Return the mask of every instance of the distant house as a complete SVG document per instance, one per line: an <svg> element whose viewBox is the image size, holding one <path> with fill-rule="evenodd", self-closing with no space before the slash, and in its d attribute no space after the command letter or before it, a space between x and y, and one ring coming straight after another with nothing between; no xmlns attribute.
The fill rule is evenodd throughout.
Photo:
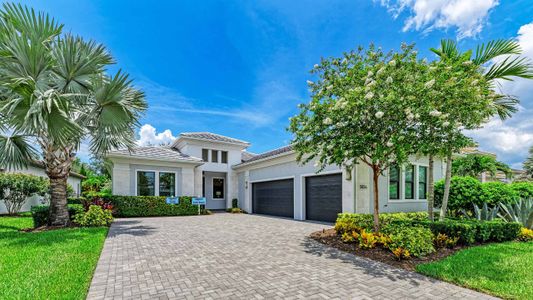
<svg viewBox="0 0 533 300"><path fill-rule="evenodd" d="M340 212L372 213L373 209L373 199L372 170L366 165L361 163L351 170L333 165L328 165L319 173L313 162L301 166L296 160L296 154L290 145L259 154L254 154L246 151L250 143L237 139L207 132L182 133L170 146L157 146L137 147L131 151L125 150L111 151L107 156L113 163L112 174L113 194L120 195L159 196L178 196L182 195L206 197L208 209L223 209L231 207L233 197L238 199L239 207L251 213L281 216L301 220L334 221ZM427 210L428 158L412 156L408 165L391 169L379 178L380 212L415 211ZM442 159L435 159L434 180L443 179L444 171Z"/></svg>
<svg viewBox="0 0 533 300"><path fill-rule="evenodd" d="M39 161L34 161L30 163L27 169L8 170L0 169L0 172L19 173L30 174L43 177L47 177L44 168L44 164ZM85 178L83 175L73 172L71 172L67 182L73 189L76 196L79 196L81 193L81 181ZM32 206L38 205L42 204L43 198L37 196L33 196L28 198L21 210L22 212L30 210ZM6 207L2 200L0 200L0 214L7 213Z"/></svg>
<svg viewBox="0 0 533 300"><path fill-rule="evenodd" d="M511 174L506 174L499 170L493 175L487 172L481 174L478 179L482 182L491 182L498 181L506 183L510 183L518 179L522 179L525 175L525 171L517 169L511 169ZM473 154L490 156L497 160L497 155L494 153L480 150L476 147L467 147L462 150L460 154Z"/></svg>

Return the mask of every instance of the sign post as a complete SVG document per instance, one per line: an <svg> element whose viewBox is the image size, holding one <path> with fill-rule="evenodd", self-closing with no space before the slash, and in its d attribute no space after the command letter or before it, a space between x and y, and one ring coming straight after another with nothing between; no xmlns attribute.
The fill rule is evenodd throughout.
<svg viewBox="0 0 533 300"><path fill-rule="evenodd" d="M206 198L204 197L193 197L191 203L194 205L198 205L198 214L199 216L201 211L200 207L201 205L205 205L206 203Z"/></svg>

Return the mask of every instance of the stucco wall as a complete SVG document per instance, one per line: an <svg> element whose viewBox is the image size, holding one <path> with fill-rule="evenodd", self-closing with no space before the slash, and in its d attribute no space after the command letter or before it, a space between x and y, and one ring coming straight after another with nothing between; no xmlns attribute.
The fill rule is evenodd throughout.
<svg viewBox="0 0 533 300"><path fill-rule="evenodd" d="M207 172L204 174L205 180L205 196L207 201L206 206L207 209L225 209L228 197L227 191L228 183L226 177L226 173L220 172ZM213 187L212 183L214 178L224 178L224 199L213 199Z"/></svg>

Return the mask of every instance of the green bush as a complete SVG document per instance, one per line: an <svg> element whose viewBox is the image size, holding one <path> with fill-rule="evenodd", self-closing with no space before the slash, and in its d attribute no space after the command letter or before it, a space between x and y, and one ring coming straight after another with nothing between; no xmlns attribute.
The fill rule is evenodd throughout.
<svg viewBox="0 0 533 300"><path fill-rule="evenodd" d="M17 214L21 209L29 196L36 195L44 195L48 190L49 182L46 178L29 174L15 173L0 173L0 197L4 202L8 214L13 215Z"/></svg>
<svg viewBox="0 0 533 300"><path fill-rule="evenodd" d="M81 226L88 227L93 227L108 226L112 223L113 219L111 211L106 209L102 209L102 207L97 205L91 205L87 212L76 214L73 221Z"/></svg>
<svg viewBox="0 0 533 300"><path fill-rule="evenodd" d="M237 198L233 198L232 201L232 208L238 208L238 200Z"/></svg>
<svg viewBox="0 0 533 300"><path fill-rule="evenodd" d="M520 198L525 199L533 198L533 182L514 182L510 184L510 187Z"/></svg>
<svg viewBox="0 0 533 300"><path fill-rule="evenodd" d="M83 197L70 197L68 198L67 199L67 203L70 204L83 204L83 202L87 199Z"/></svg>
<svg viewBox="0 0 533 300"><path fill-rule="evenodd" d="M476 179L472 177L465 177L453 176L451 179L449 200L448 201L448 209L451 211L457 211L463 209L470 211L474 208L472 204L478 205L482 204L481 195L482 197L482 184ZM442 200L444 193L444 180L440 180L435 183L435 207L440 207L442 204Z"/></svg>
<svg viewBox="0 0 533 300"><path fill-rule="evenodd" d="M387 235L391 239L387 247L392 251L399 248L409 251L409 254L416 257L424 256L435 251L433 244L434 237L432 231L428 228L421 226L405 226L390 224L383 228L383 233Z"/></svg>
<svg viewBox="0 0 533 300"><path fill-rule="evenodd" d="M31 214L33 219L34 227L35 228L43 226L48 225L49 215L49 205L41 205L39 206L33 206L31 209ZM68 207L69 216L71 221L74 219L77 214L84 213L83 205L78 204L69 204Z"/></svg>
<svg viewBox="0 0 533 300"><path fill-rule="evenodd" d="M342 213L337 216L338 217L336 221L335 228L338 234L355 231L359 232L361 229L365 229L367 231L373 231L373 214ZM398 213L382 213L379 215L380 225L383 227L390 223L394 221L420 221L427 220L428 218L427 212L410 212L406 213L400 212Z"/></svg>
<svg viewBox="0 0 533 300"><path fill-rule="evenodd" d="M191 205L191 197L185 196L180 197L179 204L166 204L166 197L160 196L121 196L113 195L115 196L106 197L105 200L114 206L113 213L115 217L136 217L159 216L169 216L192 215L198 214L198 209L197 205Z"/></svg>
<svg viewBox="0 0 533 300"><path fill-rule="evenodd" d="M429 222L431 221L398 221L393 224L406 227L413 226L423 226L430 229L434 235L443 234L453 238L457 237L460 244L469 245L478 242L478 243L495 242L509 241L517 238L520 232L521 225L518 223L508 223L500 221L488 221L466 220L450 220Z"/></svg>
<svg viewBox="0 0 533 300"><path fill-rule="evenodd" d="M518 195L511 187L511 185L500 182L485 182L487 183L482 183L481 188L482 186L481 201L482 203L486 203L490 206L495 206L499 203L511 204L515 203L518 199Z"/></svg>

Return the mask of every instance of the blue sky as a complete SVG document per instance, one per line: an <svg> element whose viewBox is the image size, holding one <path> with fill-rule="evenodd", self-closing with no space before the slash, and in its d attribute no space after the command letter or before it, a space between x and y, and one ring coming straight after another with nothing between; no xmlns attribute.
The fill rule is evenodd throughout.
<svg viewBox="0 0 533 300"><path fill-rule="evenodd" d="M288 144L291 135L286 131L288 118L297 112L296 104L309 100L306 81L311 78L309 71L322 57L337 56L360 45L368 45L371 41L385 49L397 49L401 42L416 43L421 55L434 60L428 49L437 46L441 38L457 39L464 50L482 42L498 38L518 38L528 56L533 59L533 6L530 0L507 1L489 0L461 0L275 1L24 1L32 6L49 13L65 24L66 30L104 43L119 63L111 71L120 68L131 74L137 86L145 91L150 108L142 121L143 129L138 134L142 142L165 142L182 132L193 131L209 131L246 140L252 143L250 151L260 152ZM533 144L533 83L520 81L513 83L504 83L502 89L521 97L522 110L506 123L493 120L483 129L470 133L479 142L482 149L498 153L498 157L518 168L526 155L528 146ZM80 155L87 156L83 146Z"/></svg>

